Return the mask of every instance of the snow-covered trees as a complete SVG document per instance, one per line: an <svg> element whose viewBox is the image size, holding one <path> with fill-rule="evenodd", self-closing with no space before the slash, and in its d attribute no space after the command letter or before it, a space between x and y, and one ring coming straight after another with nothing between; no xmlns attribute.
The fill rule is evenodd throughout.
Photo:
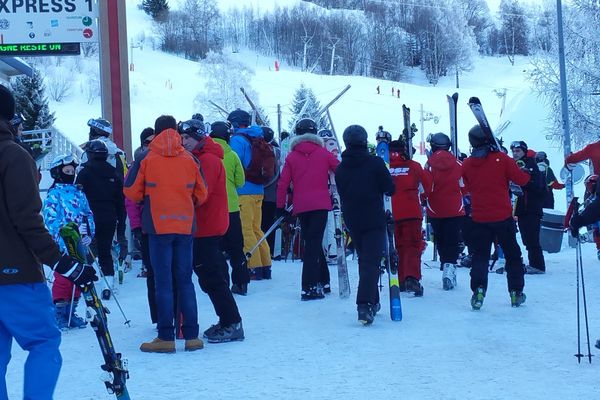
<svg viewBox="0 0 600 400"><path fill-rule="evenodd" d="M293 117L288 121L288 126L291 132L294 130L296 122L304 118L309 118L315 121L319 129L328 127L325 115L318 115L321 108L320 102L317 99L312 89L302 84L295 92L290 111Z"/></svg>
<svg viewBox="0 0 600 400"><path fill-rule="evenodd" d="M24 76L17 77L12 85L16 103L16 112L22 114L25 120L24 125L24 130L44 129L52 126L55 120L54 113L50 113L47 97L45 95L45 86L41 74L36 70L32 77Z"/></svg>
<svg viewBox="0 0 600 400"><path fill-rule="evenodd" d="M155 20L161 20L165 19L168 13L169 9L168 0L143 0L141 6L142 9Z"/></svg>
<svg viewBox="0 0 600 400"><path fill-rule="evenodd" d="M600 64L600 7L597 3L584 0L573 0L572 5L564 10L564 26L569 106L569 113L572 143L574 150L582 147L587 143L598 140L600 129L600 74L597 69ZM560 139L562 132L562 119L557 45L554 40L551 46L551 52L541 53L534 60L535 67L530 76L536 90L550 105L552 109L549 129L549 133ZM557 27L555 13L552 23L555 31ZM554 31L552 38L558 37Z"/></svg>

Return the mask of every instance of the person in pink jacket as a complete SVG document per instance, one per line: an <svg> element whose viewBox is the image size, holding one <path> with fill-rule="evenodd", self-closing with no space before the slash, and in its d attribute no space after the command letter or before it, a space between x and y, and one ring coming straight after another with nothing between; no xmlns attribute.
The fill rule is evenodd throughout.
<svg viewBox="0 0 600 400"><path fill-rule="evenodd" d="M329 272L321 245L327 221L327 213L332 209L331 196L329 190L330 173L334 171L339 163L338 159L325 149L323 141L317 134L317 127L314 121L306 118L298 122L295 128L295 136L290 145L290 152L286 159L277 188L277 203L278 215L284 215L288 190L293 186L293 214L299 217L301 226L301 231L305 244L303 263L301 300L305 301L325 298L323 293L330 293L329 278Z"/></svg>

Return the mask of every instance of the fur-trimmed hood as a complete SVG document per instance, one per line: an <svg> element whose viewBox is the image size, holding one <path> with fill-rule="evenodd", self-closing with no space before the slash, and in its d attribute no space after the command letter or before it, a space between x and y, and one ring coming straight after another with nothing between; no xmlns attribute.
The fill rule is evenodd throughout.
<svg viewBox="0 0 600 400"><path fill-rule="evenodd" d="M291 141L290 146L290 151L296 150L308 154L313 152L316 146L311 145L296 147L302 144L314 144L320 147L324 147L324 143L323 139L318 136L314 134L307 133L302 135L295 136Z"/></svg>

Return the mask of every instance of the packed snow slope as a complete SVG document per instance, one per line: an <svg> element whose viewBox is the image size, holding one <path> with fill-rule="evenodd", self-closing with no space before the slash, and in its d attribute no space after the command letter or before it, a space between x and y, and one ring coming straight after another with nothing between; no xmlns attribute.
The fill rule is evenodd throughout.
<svg viewBox="0 0 600 400"><path fill-rule="evenodd" d="M157 336L147 308L145 279L136 277L138 263L120 288L119 299L132 325L126 328L113 300L105 302L111 311L109 324L115 347L129 362L130 378L128 385L132 399L180 400L185 399L374 399L499 399L558 400L595 399L600 390L600 361L595 357L591 365L584 359L580 365L574 356L577 350L575 252L571 249L547 256L547 275L526 276L527 303L519 308L511 308L504 275L490 273L488 294L481 312L471 311L467 269L458 269L458 288L450 293L441 289L441 274L428 251L424 257L423 274L424 298L402 295L403 321L390 321L387 288L381 292L382 309L371 327L363 327L357 322L354 299L339 300L335 266L330 268L333 293L320 301L300 302L300 262L274 262L272 281L251 282L247 297L236 296L245 327L246 341L226 344L205 344L205 349L192 353L183 352L183 341L178 341L176 354L166 355L141 353L138 345ZM102 400L114 398L107 394L100 379L102 359L93 331L88 328L64 333L61 348L64 362L54 399ZM600 337L600 265L592 245L583 247L591 340ZM10 399L21 399L25 354L15 343L7 377ZM201 331L217 321L209 300L196 284ZM352 296L356 295L357 263L349 259ZM584 344L581 352L588 354Z"/></svg>

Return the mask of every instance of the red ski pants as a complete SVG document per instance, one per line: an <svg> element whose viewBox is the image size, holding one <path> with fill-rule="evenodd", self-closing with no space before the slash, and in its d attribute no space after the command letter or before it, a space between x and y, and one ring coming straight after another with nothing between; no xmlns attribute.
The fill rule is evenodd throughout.
<svg viewBox="0 0 600 400"><path fill-rule="evenodd" d="M399 279L402 283L407 277L412 277L421 280L421 256L423 243L422 230L422 219L406 220L396 221L395 226L395 243L399 258Z"/></svg>
<svg viewBox="0 0 600 400"><path fill-rule="evenodd" d="M70 281L61 275L54 271L54 281L52 287L52 298L54 302L61 301L65 301L70 302L73 295L73 290L74 284ZM79 299L81 294L80 288L75 287L74 299Z"/></svg>

